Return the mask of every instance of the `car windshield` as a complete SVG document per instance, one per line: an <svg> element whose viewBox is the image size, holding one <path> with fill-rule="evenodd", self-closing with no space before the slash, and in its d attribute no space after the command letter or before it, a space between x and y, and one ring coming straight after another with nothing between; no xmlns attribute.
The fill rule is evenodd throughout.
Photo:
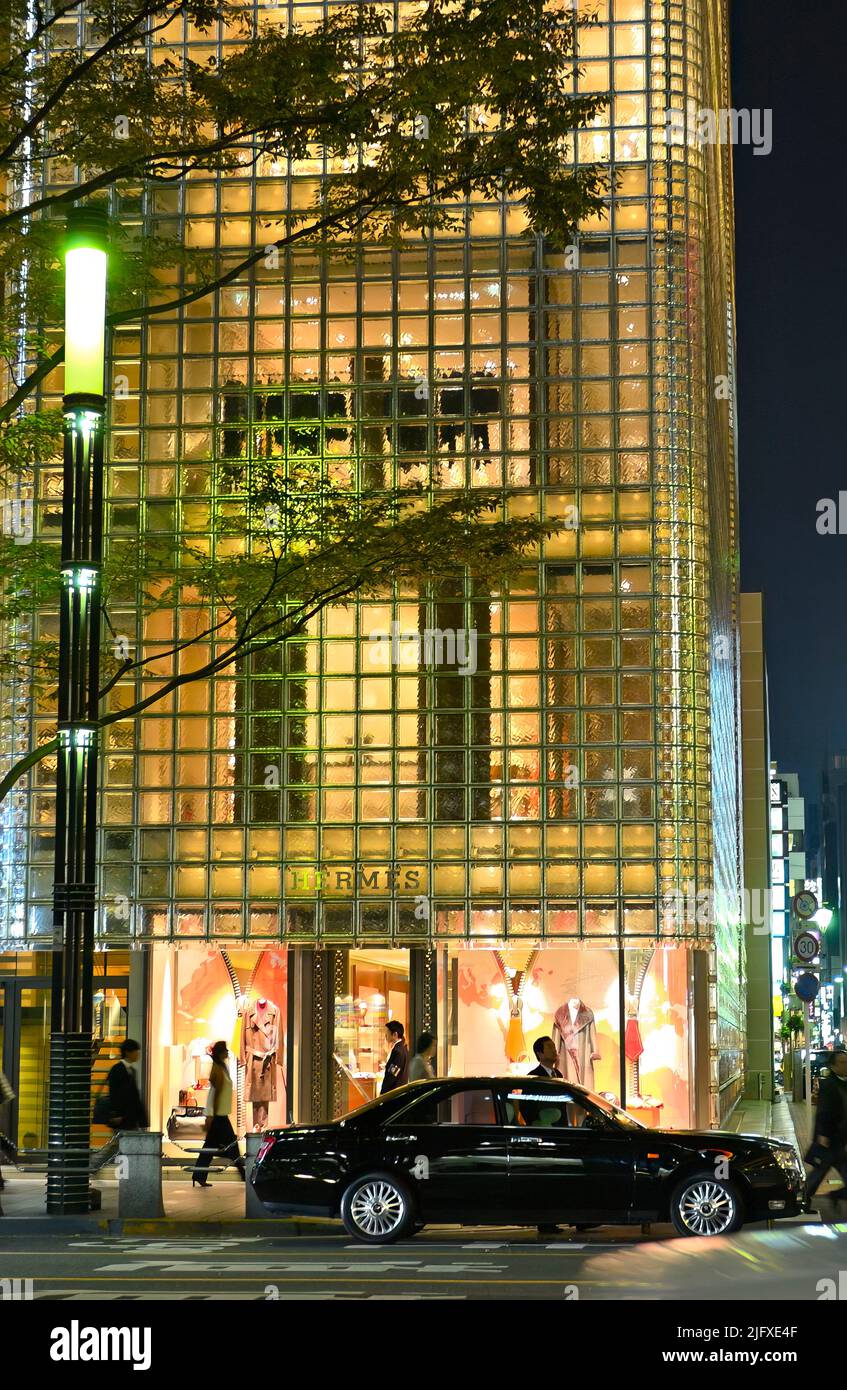
<svg viewBox="0 0 847 1390"><path fill-rule="evenodd" d="M377 1112L384 1118L394 1110L399 1109L406 1105L418 1094L423 1094L426 1088L432 1082L413 1082L401 1087L396 1088L388 1094L379 1096L347 1112L338 1118L338 1123L343 1123L350 1120L357 1120Z"/></svg>
<svg viewBox="0 0 847 1390"><path fill-rule="evenodd" d="M591 1102L604 1115L625 1128L644 1129L646 1126L604 1096L589 1091L587 1095Z"/></svg>

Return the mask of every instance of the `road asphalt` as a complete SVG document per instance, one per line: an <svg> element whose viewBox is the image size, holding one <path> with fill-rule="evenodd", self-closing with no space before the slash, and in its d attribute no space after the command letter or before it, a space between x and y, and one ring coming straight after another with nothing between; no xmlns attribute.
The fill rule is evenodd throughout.
<svg viewBox="0 0 847 1390"><path fill-rule="evenodd" d="M11 1234L0 1224L0 1279L4 1297L60 1301L170 1301L457 1300L502 1299L576 1301L620 1296L620 1273L611 1262L607 1276L586 1268L600 1256L629 1251L675 1238L671 1227L657 1225L648 1230L604 1227L587 1233L564 1227L560 1235L542 1235L524 1228L428 1228L412 1238L382 1248L353 1243L339 1224L325 1223L310 1229L271 1235L248 1232L243 1224L232 1234L181 1230L172 1222L158 1234L110 1234L103 1229L84 1233Z"/></svg>

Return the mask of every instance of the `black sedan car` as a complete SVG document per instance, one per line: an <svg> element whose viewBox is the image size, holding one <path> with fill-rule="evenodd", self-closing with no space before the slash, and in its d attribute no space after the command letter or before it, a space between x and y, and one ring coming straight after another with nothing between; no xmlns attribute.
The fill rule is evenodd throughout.
<svg viewBox="0 0 847 1390"><path fill-rule="evenodd" d="M744 1222L790 1216L802 1211L805 1173L796 1150L789 1144L736 1133L649 1130L604 1098L561 1080L509 1077L426 1080L401 1087L337 1121L268 1132L252 1171L256 1193L270 1212L340 1216L349 1234L371 1245L392 1242L432 1222L472 1225L620 1224L670 1220L682 1235L719 1235L739 1230Z"/></svg>

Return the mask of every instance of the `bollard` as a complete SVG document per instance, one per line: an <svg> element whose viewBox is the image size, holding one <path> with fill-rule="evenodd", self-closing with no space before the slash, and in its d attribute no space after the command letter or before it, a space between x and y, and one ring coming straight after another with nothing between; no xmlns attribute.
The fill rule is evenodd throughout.
<svg viewBox="0 0 847 1390"><path fill-rule="evenodd" d="M268 1217L268 1213L256 1193L251 1181L252 1170L259 1150L265 1137L262 1132L256 1133L247 1133L245 1137L246 1145L246 1159L245 1164L246 1174L245 1191L246 1217L256 1219Z"/></svg>
<svg viewBox="0 0 847 1390"><path fill-rule="evenodd" d="M151 1131L129 1131L119 1133L118 1178L118 1213L120 1218L129 1217L159 1218L164 1216L162 1189L162 1133Z"/></svg>

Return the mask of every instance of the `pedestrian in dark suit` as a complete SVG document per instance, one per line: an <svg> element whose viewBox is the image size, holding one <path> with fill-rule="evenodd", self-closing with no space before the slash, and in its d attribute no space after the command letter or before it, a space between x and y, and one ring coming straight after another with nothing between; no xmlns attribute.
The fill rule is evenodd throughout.
<svg viewBox="0 0 847 1390"><path fill-rule="evenodd" d="M533 1050L539 1065L531 1070L527 1075L545 1078L562 1078L562 1074L556 1065L557 1059L557 1050L552 1038L548 1036L537 1038L533 1045Z"/></svg>
<svg viewBox="0 0 847 1390"><path fill-rule="evenodd" d="M138 1130L147 1128L149 1121L146 1108L140 1093L135 1069L140 1053L140 1044L132 1039L126 1039L121 1045L121 1059L111 1068L107 1079L110 1126L116 1131Z"/></svg>
<svg viewBox="0 0 847 1390"><path fill-rule="evenodd" d="M813 1166L807 1182L807 1201L814 1195L831 1167L836 1167L845 1186L828 1195L835 1201L841 1201L847 1192L847 1051L839 1050L831 1054L829 1060L829 1075L821 1080L820 1084L813 1142L806 1157Z"/></svg>
<svg viewBox="0 0 847 1390"><path fill-rule="evenodd" d="M557 1078L561 1079L562 1075L556 1064L557 1060L557 1048L551 1036L543 1036L535 1040L532 1048L539 1064L528 1073L528 1075L546 1079ZM540 1106L523 1103L521 1109L526 1124L535 1124ZM545 1223L537 1226L540 1235L558 1234L562 1228L552 1223Z"/></svg>
<svg viewBox="0 0 847 1390"><path fill-rule="evenodd" d="M397 1020L391 1020L386 1027L386 1039L391 1046L391 1051L386 1064L381 1095L404 1085L408 1082L409 1054L404 1032L404 1025Z"/></svg>

